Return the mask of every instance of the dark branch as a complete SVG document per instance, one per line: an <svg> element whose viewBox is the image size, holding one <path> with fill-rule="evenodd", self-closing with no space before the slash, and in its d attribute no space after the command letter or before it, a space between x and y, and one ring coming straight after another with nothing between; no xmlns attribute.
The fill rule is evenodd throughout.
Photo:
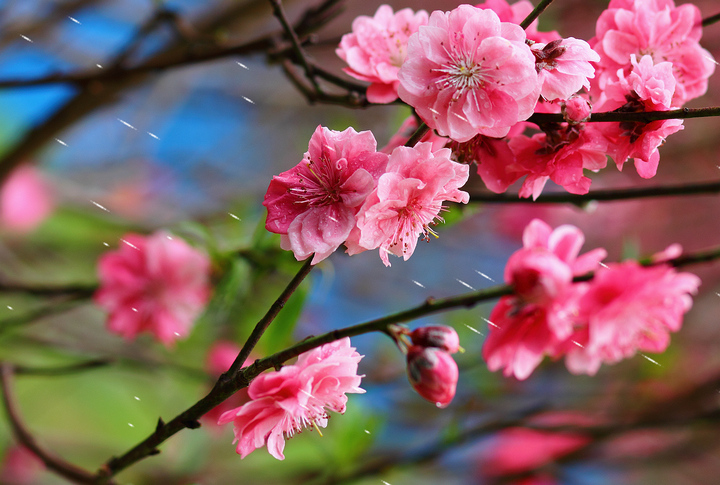
<svg viewBox="0 0 720 485"><path fill-rule="evenodd" d="M508 194L476 193L470 195L470 202L494 203L570 203L581 206L593 201L614 201L643 198L688 195L703 195L720 193L720 181L714 182L667 186L645 187L636 187L616 189L595 190L586 194L552 193L540 195L536 200L529 198L520 198L516 195Z"/></svg>
<svg viewBox="0 0 720 485"><path fill-rule="evenodd" d="M12 388L13 366L3 362L0 366L0 383L2 388L4 408L15 439L41 460L47 468L64 477L76 483L90 484L95 482L95 476L89 472L49 452L40 446L34 437L24 425L16 405Z"/></svg>
<svg viewBox="0 0 720 485"><path fill-rule="evenodd" d="M592 114L588 122L635 122L648 123L659 120L709 117L720 116L720 107L706 107L704 108L683 108L666 111L636 112L600 112ZM562 114L544 113L534 113L527 121L538 124L545 123L561 123L565 121Z"/></svg>
<svg viewBox="0 0 720 485"><path fill-rule="evenodd" d="M551 4L553 0L542 0L534 10L519 24L523 29L527 29L533 21L537 19L542 12Z"/></svg>
<svg viewBox="0 0 720 485"><path fill-rule="evenodd" d="M712 16L706 18L702 20L701 25L704 27L708 26L717 22L720 21L720 13L719 13Z"/></svg>

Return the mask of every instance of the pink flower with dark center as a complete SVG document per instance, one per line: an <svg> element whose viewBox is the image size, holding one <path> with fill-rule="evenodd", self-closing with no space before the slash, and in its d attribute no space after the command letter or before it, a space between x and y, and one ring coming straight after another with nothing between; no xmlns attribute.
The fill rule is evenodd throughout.
<svg viewBox="0 0 720 485"><path fill-rule="evenodd" d="M599 61L600 57L586 42L571 37L552 41L546 44L538 43L531 45L531 50L536 59L536 69L538 73L538 79L542 86L540 95L547 100L567 99L584 87L589 90L590 86L588 79L594 77L595 68L589 63Z"/></svg>
<svg viewBox="0 0 720 485"><path fill-rule="evenodd" d="M271 455L280 460L284 459L285 440L308 427L326 427L328 418L327 410L344 414L347 400L346 393L361 393L366 392L359 387L362 376L357 375L358 362L363 358L350 345L349 337L316 348L300 355L296 364L284 366L281 370L264 373L251 382L248 391L251 401L238 408L226 412L219 418L218 425L233 423L237 453L243 458L256 449L266 444Z"/></svg>
<svg viewBox="0 0 720 485"><path fill-rule="evenodd" d="M707 82L715 68L713 56L698 44L702 34L700 10L694 5L686 3L676 8L672 0L611 0L608 9L601 14L597 22L596 37L589 42L602 58L598 66L599 85L600 89L605 89L617 81L619 69L626 75L632 70L631 55L638 57L649 55L656 64L666 61L671 62L673 74L678 84L673 99L672 106L680 106L690 100L702 95L707 91Z"/></svg>
<svg viewBox="0 0 720 485"><path fill-rule="evenodd" d="M343 35L339 46L336 50L337 55L348 63L349 67L343 69L349 76L372 83L367 90L367 100L373 103L389 103L397 99L398 73L400 67L406 58L408 38L422 25L427 24L428 14L423 9L415 13L407 7L395 13L389 5L381 5L373 17L359 16L352 23L352 33Z"/></svg>
<svg viewBox="0 0 720 485"><path fill-rule="evenodd" d="M583 346L568 345L566 363L571 372L594 375L602 363L614 363L633 356L637 351L662 352L669 346L670 333L681 329L683 316L692 306L691 294L696 293L701 282L697 276L689 273L679 273L673 268L664 264L648 267L644 267L632 260L598 269L586 292L580 301L578 318L588 323L572 339Z"/></svg>
<svg viewBox="0 0 720 485"><path fill-rule="evenodd" d="M572 278L594 270L607 253L600 248L578 256L584 237L581 231L573 226L565 225L553 230L542 221L535 219L527 227L523 235L523 247L511 256L505 269L505 281L513 286L515 295L502 297L488 318L492 323L483 348L483 355L491 372L503 368L506 376L512 375L521 380L527 378L543 359L544 355L557 355L557 349L573 333L579 299L586 290L587 283L573 283Z"/></svg>
<svg viewBox="0 0 720 485"><path fill-rule="evenodd" d="M50 215L54 208L54 202L49 185L42 178L38 170L33 165L23 165L13 170L0 188L0 228L6 229L19 233L26 233L36 228Z"/></svg>
<svg viewBox="0 0 720 485"><path fill-rule="evenodd" d="M507 22L514 23L519 25L532 11L534 7L530 1L526 0L521 0L516 2L511 5L504 0L486 0L485 2L477 5L478 8L492 10L497 14L501 22ZM538 21L536 18L525 31L529 41L547 43L560 38L559 33L555 31L545 32L541 32L537 31Z"/></svg>
<svg viewBox="0 0 720 485"><path fill-rule="evenodd" d="M427 26L422 26L409 40L407 57L398 74L400 85L398 91L400 98L415 108L419 116L442 136L446 136L463 143L478 134L499 138L505 136L514 124L529 117L533 112L540 90L535 69L535 59L525 41L525 32L517 25L501 21L492 10L485 10L467 5L462 5L449 12L433 11Z"/></svg>
<svg viewBox="0 0 720 485"><path fill-rule="evenodd" d="M266 230L283 235L282 248L292 250L298 260L306 259L314 253L312 264L316 264L329 256L345 241L356 223L356 214L368 195L375 188L378 177L384 172L388 159L388 155L376 152L376 142L371 132L367 131L359 133L351 128L339 132L318 126L310 140L309 148L301 162L293 168L274 177L270 184L263 203L268 211Z"/></svg>
<svg viewBox="0 0 720 485"><path fill-rule="evenodd" d="M425 399L435 404L439 407L446 407L451 402L455 395L459 373L457 365L454 360L446 351L433 347L423 347L414 345L409 347L407 355L407 372L409 380L416 392Z"/></svg>
<svg viewBox="0 0 720 485"><path fill-rule="evenodd" d="M181 239L161 231L149 236L131 234L125 235L119 249L103 254L98 263L100 286L94 297L96 303L109 312L108 329L128 339L134 339L138 333L145 332L151 333L159 341L168 346L178 339L187 337L194 321L203 310L210 294L209 278L210 261L204 253L190 246Z"/></svg>
<svg viewBox="0 0 720 485"><path fill-rule="evenodd" d="M565 188L569 193L584 194L589 191L591 180L583 174L585 169L596 171L606 166L608 145L604 137L594 126L587 124L548 123L540 126L543 132L529 137L522 135L511 138L508 144L514 155L515 163L511 166L516 173L528 174L519 192L520 197L532 197L536 199L541 193L547 181L551 180Z"/></svg>
<svg viewBox="0 0 720 485"><path fill-rule="evenodd" d="M618 81L606 88L598 105L597 111L643 112L662 111L669 111L676 85L672 72L672 66L669 62L653 63L651 56L643 56L638 62L632 54L631 62L634 69L626 76L618 70ZM620 171L628 158L634 158L636 170L641 177L650 178L656 174L659 161L659 147L669 135L683 129L683 120L679 119L653 121L649 123L638 122L600 123L598 128L609 141L610 154Z"/></svg>
<svg viewBox="0 0 720 485"><path fill-rule="evenodd" d="M368 196L357 217L357 226L346 242L349 255L380 247L380 256L385 266L390 266L388 254L402 256L406 261L413 254L419 238L426 240L435 233L431 227L437 220L443 221L439 215L443 208L443 201L468 203L470 195L460 189L468 179L470 167L450 161L451 150L444 148L433 152L431 143L418 143L414 148L399 147L394 150L387 165L387 172L380 177L377 188Z"/></svg>

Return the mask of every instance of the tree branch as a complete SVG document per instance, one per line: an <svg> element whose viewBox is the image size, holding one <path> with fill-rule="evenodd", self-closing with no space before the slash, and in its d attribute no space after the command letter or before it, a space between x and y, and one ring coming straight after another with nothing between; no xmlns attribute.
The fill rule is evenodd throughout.
<svg viewBox="0 0 720 485"><path fill-rule="evenodd" d="M703 108L683 108L666 111L634 112L616 112L618 111L592 113L590 119L586 122L633 122L648 123L659 120L710 117L720 116L720 107L705 107ZM559 123L566 122L562 114L548 113L535 113L526 121L538 124L547 123Z"/></svg>
<svg viewBox="0 0 720 485"><path fill-rule="evenodd" d="M47 468L75 483L86 484L94 483L95 479L93 474L47 451L41 447L23 423L16 405L12 388L13 366L3 362L0 366L0 383L2 390L4 408L15 439L41 460Z"/></svg>
<svg viewBox="0 0 720 485"><path fill-rule="evenodd" d="M644 198L686 195L704 195L720 193L720 181L713 182L666 186L621 188L617 189L608 189L591 191L586 194L552 193L540 195L536 200L529 198L521 198L513 194L475 193L470 195L470 202L493 203L518 203L529 204L570 203L580 206L593 201L613 201Z"/></svg>
<svg viewBox="0 0 720 485"><path fill-rule="evenodd" d="M542 12L551 4L553 0L542 0L524 20L519 24L523 29L527 29L533 21L537 19Z"/></svg>

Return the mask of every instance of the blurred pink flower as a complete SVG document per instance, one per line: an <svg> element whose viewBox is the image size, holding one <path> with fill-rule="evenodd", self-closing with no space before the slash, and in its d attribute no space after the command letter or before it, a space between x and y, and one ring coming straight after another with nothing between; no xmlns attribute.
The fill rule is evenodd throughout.
<svg viewBox="0 0 720 485"><path fill-rule="evenodd" d="M238 408L226 412L220 417L218 424L233 423L237 453L243 458L256 449L266 444L271 455L283 461L284 440L308 427L327 427L328 410L344 414L347 400L346 393L361 393L366 391L358 387L362 376L357 375L358 362L363 358L350 345L350 338L344 338L301 354L296 364L284 366L281 370L264 373L251 382L248 391L251 401Z"/></svg>
<svg viewBox="0 0 720 485"><path fill-rule="evenodd" d="M580 302L578 318L588 324L575 333L573 339L581 345L568 345L566 364L571 372L594 375L602 363L614 363L634 355L637 351L662 352L668 347L670 339L669 333L681 330L683 316L692 306L691 294L696 293L701 282L697 276L689 273L679 273L673 268L664 264L648 267L644 267L632 260L599 268Z"/></svg>
<svg viewBox="0 0 720 485"><path fill-rule="evenodd" d="M578 256L584 240L582 232L574 226L564 225L553 230L542 221L535 219L526 228L523 235L523 247L511 256L505 269L505 281L514 287L515 295L502 297L491 313L489 319L492 323L483 348L483 355L491 372L503 368L506 376L514 375L518 379L522 380L528 377L546 355L556 355L557 349L572 333L579 300L585 290L585 283L572 284L573 277L584 274L594 269L606 254L605 249L599 248Z"/></svg>
<svg viewBox="0 0 720 485"><path fill-rule="evenodd" d="M149 332L159 341L169 347L176 339L187 337L194 321L203 310L210 294L209 278L210 262L207 256L181 239L162 231L147 236L129 234L122 238L120 248L102 255L97 266L101 286L95 295L95 302L109 312L108 329L128 339L134 339L138 333Z"/></svg>
<svg viewBox="0 0 720 485"><path fill-rule="evenodd" d="M409 7L394 13L390 5L381 5L373 17L361 15L352 22L352 33L344 34L335 53L350 66L343 69L349 76L372 83L367 90L367 99L372 103L389 103L397 100L398 70L406 58L408 38L418 30L419 26L427 24L428 14L423 10L414 13Z"/></svg>
<svg viewBox="0 0 720 485"><path fill-rule="evenodd" d="M49 185L43 180L39 171L32 165L27 164L18 167L11 172L0 189L0 227L19 233L26 233L36 228L51 214L54 208L54 202Z"/></svg>
<svg viewBox="0 0 720 485"><path fill-rule="evenodd" d="M38 483L38 476L45 468L44 463L30 451L22 445L15 445L6 450L4 457L0 466L0 483L7 485L30 485Z"/></svg>
<svg viewBox="0 0 720 485"><path fill-rule="evenodd" d="M495 12L466 5L462 5L449 12L434 11L431 15L427 26L423 26L409 40L407 57L398 74L400 84L398 91L400 98L415 108L418 115L441 135L463 143L478 134L494 137L504 137L514 124L532 115L540 90L535 69L535 59L525 41L525 32L518 25L501 21Z"/></svg>
<svg viewBox="0 0 720 485"><path fill-rule="evenodd" d="M458 189L468 180L469 167L450 160L451 151L444 148L433 152L431 143L423 142L411 147L398 147L391 153L386 172L379 179L377 188L368 196L357 216L357 227L351 234L346 243L349 255L380 247L380 256L385 266L390 266L388 254L402 256L406 261L412 255L420 237L426 240L434 233L430 227L436 219L442 220L439 215L443 208L442 203L446 200L465 203L469 202L469 194Z"/></svg>
<svg viewBox="0 0 720 485"><path fill-rule="evenodd" d="M672 62L672 71L678 83L671 105L678 106L707 92L708 79L715 69L714 60L711 54L699 45L699 41L702 35L701 14L697 6L685 3L677 8L672 0L611 0L608 9L601 14L597 21L596 36L589 42L602 58L598 64L599 88L604 89L617 81L619 73L628 74L632 68L631 55L639 57L650 55L656 64L665 61Z"/></svg>
<svg viewBox="0 0 720 485"><path fill-rule="evenodd" d="M458 366L450 354L438 348L413 345L409 347L406 358L408 379L415 390L420 396L440 407L446 407L454 399L459 373Z"/></svg>
<svg viewBox="0 0 720 485"><path fill-rule="evenodd" d="M316 264L328 257L345 241L356 223L356 214L370 192L375 188L378 177L384 172L389 156L376 151L376 141L370 130L359 133L350 127L341 133L318 125L310 140L308 151L301 162L290 170L273 177L263 202L268 211L266 230L282 235L282 247L293 251L297 260L304 260L314 253L312 264Z"/></svg>

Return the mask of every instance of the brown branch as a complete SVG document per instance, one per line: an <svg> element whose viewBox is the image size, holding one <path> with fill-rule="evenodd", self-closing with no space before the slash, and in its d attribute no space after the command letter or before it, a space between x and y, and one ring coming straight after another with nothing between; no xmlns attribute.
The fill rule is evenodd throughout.
<svg viewBox="0 0 720 485"><path fill-rule="evenodd" d="M319 91L320 89L315 76L315 73L312 66L309 62L303 49L300 44L297 34L289 22L286 16L280 0L269 0L275 16L281 24L286 35L290 41L292 48L299 63L305 71L306 78L310 81L315 91Z"/></svg>
<svg viewBox="0 0 720 485"><path fill-rule="evenodd" d="M537 19L542 12L551 4L553 0L542 0L524 20L519 24L523 29L527 29L533 21Z"/></svg>
<svg viewBox="0 0 720 485"><path fill-rule="evenodd" d="M470 202L491 203L522 203L526 204L559 203L570 203L580 206L593 201L613 201L644 198L689 195L704 195L720 193L720 181L713 182L666 186L621 188L617 189L608 189L591 191L586 194L550 193L541 195L535 200L528 198L521 198L512 194L474 193L470 195Z"/></svg>
<svg viewBox="0 0 720 485"><path fill-rule="evenodd" d="M68 375L108 366L113 363L113 360L105 359L94 359L83 362L59 366L47 367L34 367L12 364L15 375L38 376L55 376Z"/></svg>
<svg viewBox="0 0 720 485"><path fill-rule="evenodd" d="M16 404L12 388L13 375L14 371L12 365L3 362L0 366L0 384L2 389L4 409L15 439L42 461L47 468L75 483L86 484L92 484L95 480L95 476L86 470L68 462L41 447L22 421Z"/></svg>
<svg viewBox="0 0 720 485"><path fill-rule="evenodd" d="M719 13L703 19L701 23L702 27L706 27L719 21L720 21L720 13Z"/></svg>
<svg viewBox="0 0 720 485"><path fill-rule="evenodd" d="M706 107L702 108L683 108L666 111L634 112L604 112L592 113L590 119L586 122L633 122L648 123L659 120L710 117L720 116L720 107ZM565 121L562 114L546 113L534 113L527 121L538 124L547 123L561 123Z"/></svg>

